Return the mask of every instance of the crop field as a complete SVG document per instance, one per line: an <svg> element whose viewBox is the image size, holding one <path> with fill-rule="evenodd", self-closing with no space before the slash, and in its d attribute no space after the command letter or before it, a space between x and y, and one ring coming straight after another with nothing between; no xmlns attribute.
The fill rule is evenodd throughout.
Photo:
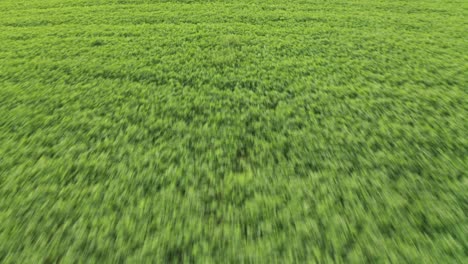
<svg viewBox="0 0 468 264"><path fill-rule="evenodd" d="M0 0L0 263L438 263L462 263L468 261L468 22L468 1L310 0L169 1L117 0Z"/></svg>

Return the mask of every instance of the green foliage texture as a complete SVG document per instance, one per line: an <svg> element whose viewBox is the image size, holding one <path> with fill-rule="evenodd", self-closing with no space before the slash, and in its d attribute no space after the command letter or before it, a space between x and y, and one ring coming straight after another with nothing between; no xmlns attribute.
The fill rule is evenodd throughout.
<svg viewBox="0 0 468 264"><path fill-rule="evenodd" d="M96 0L0 0L0 262L5 263L292 263L467 263L468 246L467 113L467 33L468 1L307 0L191 1Z"/></svg>

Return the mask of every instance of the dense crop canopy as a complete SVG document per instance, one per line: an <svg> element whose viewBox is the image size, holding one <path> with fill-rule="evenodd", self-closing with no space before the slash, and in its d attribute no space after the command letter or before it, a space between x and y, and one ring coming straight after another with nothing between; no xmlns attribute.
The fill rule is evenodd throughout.
<svg viewBox="0 0 468 264"><path fill-rule="evenodd" d="M0 0L0 263L110 262L155 263L189 262L342 263L460 263L468 257L467 135L467 1L398 1L372 0L352 1L262 0L252 1Z"/></svg>

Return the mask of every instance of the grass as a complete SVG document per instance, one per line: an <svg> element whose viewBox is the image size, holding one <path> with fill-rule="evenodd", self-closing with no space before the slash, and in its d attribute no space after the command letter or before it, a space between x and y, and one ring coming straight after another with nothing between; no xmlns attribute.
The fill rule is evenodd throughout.
<svg viewBox="0 0 468 264"><path fill-rule="evenodd" d="M228 1L182 1L0 0L0 263L112 262L159 263L185 262L218 263L252 262L365 263L462 263L468 259L468 198L466 173L468 169L467 22L467 1L299 1L288 0Z"/></svg>

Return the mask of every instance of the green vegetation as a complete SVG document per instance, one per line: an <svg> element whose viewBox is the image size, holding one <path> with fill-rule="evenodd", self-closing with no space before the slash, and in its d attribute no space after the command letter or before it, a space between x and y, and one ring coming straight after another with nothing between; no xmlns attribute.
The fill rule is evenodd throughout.
<svg viewBox="0 0 468 264"><path fill-rule="evenodd" d="M309 1L305 0L189 1L0 0L0 263L110 262L149 263L195 262L330 263L460 263L468 260L468 175L467 23L468 1Z"/></svg>

